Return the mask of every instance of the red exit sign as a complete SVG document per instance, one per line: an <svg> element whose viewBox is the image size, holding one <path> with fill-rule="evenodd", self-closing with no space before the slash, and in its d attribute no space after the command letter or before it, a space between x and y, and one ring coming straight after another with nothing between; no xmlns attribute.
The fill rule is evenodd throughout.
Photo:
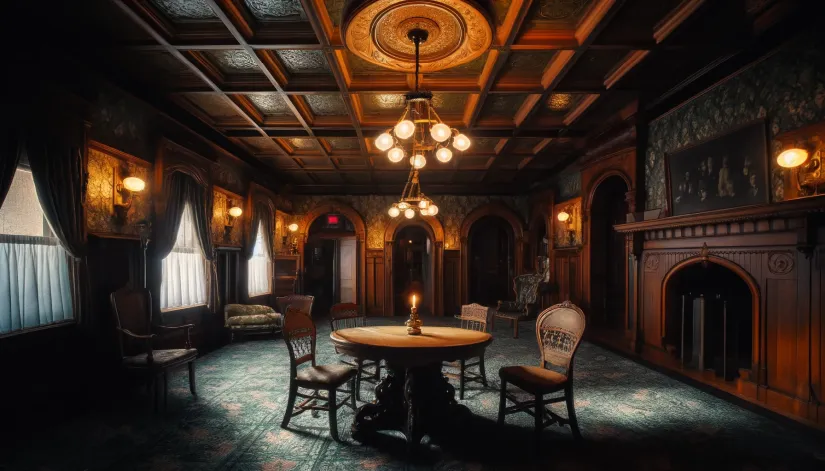
<svg viewBox="0 0 825 471"><path fill-rule="evenodd" d="M327 224L330 225L335 225L339 224L339 216L337 215L327 215Z"/></svg>

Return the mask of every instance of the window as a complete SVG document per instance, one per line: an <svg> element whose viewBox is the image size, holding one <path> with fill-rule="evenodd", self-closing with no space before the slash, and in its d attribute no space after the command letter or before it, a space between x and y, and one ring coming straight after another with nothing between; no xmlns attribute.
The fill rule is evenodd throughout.
<svg viewBox="0 0 825 471"><path fill-rule="evenodd" d="M175 309L206 304L206 288L205 265L201 247L196 231L192 210L188 202L184 207L174 247L168 256L162 260L162 275L160 305L162 309Z"/></svg>
<svg viewBox="0 0 825 471"><path fill-rule="evenodd" d="M271 263L269 255L269 250L267 246L263 231L263 224L259 224L252 258L248 262L248 292L250 297L271 293L270 280Z"/></svg>
<svg viewBox="0 0 825 471"><path fill-rule="evenodd" d="M44 216L39 204L32 175L27 169L17 169L9 191L0 209L0 335L74 320L72 304L68 257L53 234Z"/></svg>

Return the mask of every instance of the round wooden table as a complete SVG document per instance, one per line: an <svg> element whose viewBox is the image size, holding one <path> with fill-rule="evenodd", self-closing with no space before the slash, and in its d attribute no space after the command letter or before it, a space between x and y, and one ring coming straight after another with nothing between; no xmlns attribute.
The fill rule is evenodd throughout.
<svg viewBox="0 0 825 471"><path fill-rule="evenodd" d="M422 327L421 335L408 335L405 326L377 326L342 329L331 333L331 338L338 352L363 360L385 360L387 367L387 376L375 387L376 402L366 404L359 408L353 426L354 435L361 436L381 430L398 430L404 433L409 447L416 446L425 434L431 434L443 429L446 420L470 412L466 407L457 403L455 399L455 390L442 373L442 362L479 357L492 341L492 336L487 333L449 327Z"/></svg>

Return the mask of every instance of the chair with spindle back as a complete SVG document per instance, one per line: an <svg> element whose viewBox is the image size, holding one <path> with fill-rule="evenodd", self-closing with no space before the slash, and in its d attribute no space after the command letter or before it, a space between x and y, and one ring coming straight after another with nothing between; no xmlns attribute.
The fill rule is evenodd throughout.
<svg viewBox="0 0 825 471"><path fill-rule="evenodd" d="M478 382L487 388L487 383L484 356L483 352L477 361L469 363L463 359L456 362L445 362L444 366L455 367L459 369L459 397L462 401L464 398L465 384L473 382ZM475 303L462 306L461 314L455 317L460 320L461 328L471 330L482 332L486 332L489 309L485 306ZM477 366L479 369L479 373L469 371L469 368Z"/></svg>
<svg viewBox="0 0 825 471"><path fill-rule="evenodd" d="M500 369L501 387L498 420L499 424L503 424L505 415L524 411L535 418L535 433L537 441L544 427L554 424L564 425L569 424L575 438L581 438L574 407L573 384L573 361L586 325L585 316L582 310L568 301L550 307L541 313L537 319L536 330L537 341L541 352L540 366L509 366ZM519 401L512 395L507 392L507 382L512 384L534 396L533 400ZM568 417L564 418L547 409L545 405L566 401ZM544 399L544 395L563 392L563 396ZM513 402L514 406L506 407L507 400Z"/></svg>
<svg viewBox="0 0 825 471"><path fill-rule="evenodd" d="M285 314L288 308L292 306L312 317L312 307L314 300L314 296L308 295L292 294L275 298L275 307L276 311L282 314Z"/></svg>
<svg viewBox="0 0 825 471"><path fill-rule="evenodd" d="M168 392L168 371L184 364L188 366L190 389L193 396L197 396L194 361L198 353L197 349L191 347L190 330L195 326L191 324L175 326L152 325L152 298L149 289L135 289L124 287L110 294L111 311L115 317L122 365L126 370L145 375L148 380L148 388L153 395L154 410L158 409L159 380L163 380L163 395L164 409L166 408ZM173 333L178 330L183 330L185 340L184 348L155 350L152 345L156 337Z"/></svg>
<svg viewBox="0 0 825 471"><path fill-rule="evenodd" d="M348 328L363 327L367 326L367 319L366 315L359 313L359 305L352 303L340 303L332 306L330 310L330 327L333 332L340 329ZM360 396L361 382L364 381L376 385L380 382L381 362L379 361L356 359L350 360L342 360L343 363L357 368L358 372L356 378L355 388L356 400L361 400Z"/></svg>
<svg viewBox="0 0 825 471"><path fill-rule="evenodd" d="M330 434L335 441L340 441L337 428L337 410L343 406L351 407L355 412L355 384L356 370L349 366L341 364L331 365L316 365L316 329L314 323L308 314L293 306L287 308L282 332L290 355L290 380L288 401L281 427L286 429L292 417L307 411L323 410L329 413ZM350 389L340 391L349 394L338 403L336 393L345 383L350 383ZM294 405L297 397L304 399L300 404ZM309 394L299 390L311 390ZM326 396L322 395L320 391L326 391ZM316 405L320 402L326 405Z"/></svg>

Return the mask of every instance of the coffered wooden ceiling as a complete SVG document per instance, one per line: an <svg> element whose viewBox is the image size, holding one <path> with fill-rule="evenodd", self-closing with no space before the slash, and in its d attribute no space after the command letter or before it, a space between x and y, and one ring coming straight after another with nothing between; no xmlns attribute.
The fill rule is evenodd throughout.
<svg viewBox="0 0 825 471"><path fill-rule="evenodd" d="M94 3L95 15L116 37L117 43L106 49L102 68L135 84L168 106L176 106L220 132L238 147L234 150L265 163L279 179L301 193L395 193L406 182L408 167L390 163L373 145L373 138L396 121L404 105L403 94L412 88L414 76L384 69L360 59L345 49L339 33L344 0L113 0ZM421 77L422 88L432 90L441 117L473 138L473 147L444 165L432 159L420 176L427 193L519 193L558 170L560 164L582 150L587 139L611 121L635 114L639 98L655 100L693 75L705 72L733 49L757 36L756 20L775 3L769 0L494 0L489 7L495 28L492 48L475 61Z"/></svg>

